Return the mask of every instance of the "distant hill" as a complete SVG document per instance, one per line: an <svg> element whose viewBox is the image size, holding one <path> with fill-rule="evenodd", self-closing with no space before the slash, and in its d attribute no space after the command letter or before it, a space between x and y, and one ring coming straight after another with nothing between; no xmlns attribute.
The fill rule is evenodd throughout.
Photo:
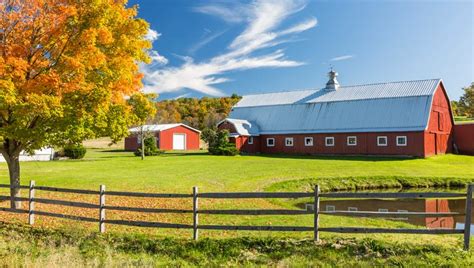
<svg viewBox="0 0 474 268"><path fill-rule="evenodd" d="M184 123L200 130L213 127L221 120L227 117L231 109L241 98L241 97L235 94L230 97L216 98L204 97L200 99L194 98L181 98L174 100L164 100L156 103L157 111L152 123Z"/></svg>

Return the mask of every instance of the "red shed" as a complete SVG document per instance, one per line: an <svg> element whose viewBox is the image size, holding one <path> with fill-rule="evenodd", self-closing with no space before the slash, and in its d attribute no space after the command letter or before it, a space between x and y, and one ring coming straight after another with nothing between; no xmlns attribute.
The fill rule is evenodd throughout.
<svg viewBox="0 0 474 268"><path fill-rule="evenodd" d="M156 140L157 146L160 150L199 150L200 142L200 131L182 123L177 123L173 124L168 124L146 125L143 126L143 131L146 132L153 133ZM140 134L142 131L142 127L136 127L129 130L131 134L129 137L125 138L125 150L134 151L140 146Z"/></svg>
<svg viewBox="0 0 474 268"><path fill-rule="evenodd" d="M452 152L453 144L453 120L448 97L441 79L435 79L393 82L350 86L340 86L336 78L337 73L331 70L329 74L330 78L325 88L249 95L243 97L233 108L228 118L218 124L218 128L229 130L231 139L240 151L248 153L280 153L346 155L392 155L424 157Z"/></svg>

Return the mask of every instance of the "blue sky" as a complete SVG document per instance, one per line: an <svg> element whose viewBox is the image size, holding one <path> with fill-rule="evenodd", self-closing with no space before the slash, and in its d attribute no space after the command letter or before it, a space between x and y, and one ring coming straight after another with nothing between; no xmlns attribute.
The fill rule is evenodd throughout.
<svg viewBox="0 0 474 268"><path fill-rule="evenodd" d="M435 78L442 78L451 99L458 99L462 92L462 88L474 81L474 6L473 1L316 1L293 0L239 1L131 0L128 5L139 4L139 16L150 23L149 38L153 40L153 64L140 66L145 75L143 91L160 93L160 99L175 98L180 96L193 97L230 95L235 92L240 95L324 87L327 80L326 74L331 63L339 74L339 83L343 85Z"/></svg>

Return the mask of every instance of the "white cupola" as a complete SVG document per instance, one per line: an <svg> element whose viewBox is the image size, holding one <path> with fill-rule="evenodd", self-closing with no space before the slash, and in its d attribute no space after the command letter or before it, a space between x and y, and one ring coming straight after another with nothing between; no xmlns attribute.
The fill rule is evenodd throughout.
<svg viewBox="0 0 474 268"><path fill-rule="evenodd" d="M329 91L334 91L338 89L339 87L340 86L338 81L337 80L338 73L334 71L332 67L329 73L328 74L329 80L326 84L326 85L325 89Z"/></svg>

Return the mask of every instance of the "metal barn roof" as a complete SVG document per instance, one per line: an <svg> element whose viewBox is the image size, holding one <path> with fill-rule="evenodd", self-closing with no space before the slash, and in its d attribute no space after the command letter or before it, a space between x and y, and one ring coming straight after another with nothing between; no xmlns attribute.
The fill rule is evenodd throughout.
<svg viewBox="0 0 474 268"><path fill-rule="evenodd" d="M201 132L200 131L189 126L181 123L175 123L171 124L161 124L147 125L143 125L143 130L146 132L158 132L169 129L179 126L182 126L188 128L197 132ZM131 133L140 133L141 131L141 126L140 126L129 129L130 134Z"/></svg>
<svg viewBox="0 0 474 268"><path fill-rule="evenodd" d="M229 117L233 119L245 120L256 123L260 134L314 133L362 132L395 131L421 131L426 128L429 117L433 94L441 81L440 79L385 83L353 86L342 86L334 92L323 89L260 94L244 96L240 102L235 105Z"/></svg>

